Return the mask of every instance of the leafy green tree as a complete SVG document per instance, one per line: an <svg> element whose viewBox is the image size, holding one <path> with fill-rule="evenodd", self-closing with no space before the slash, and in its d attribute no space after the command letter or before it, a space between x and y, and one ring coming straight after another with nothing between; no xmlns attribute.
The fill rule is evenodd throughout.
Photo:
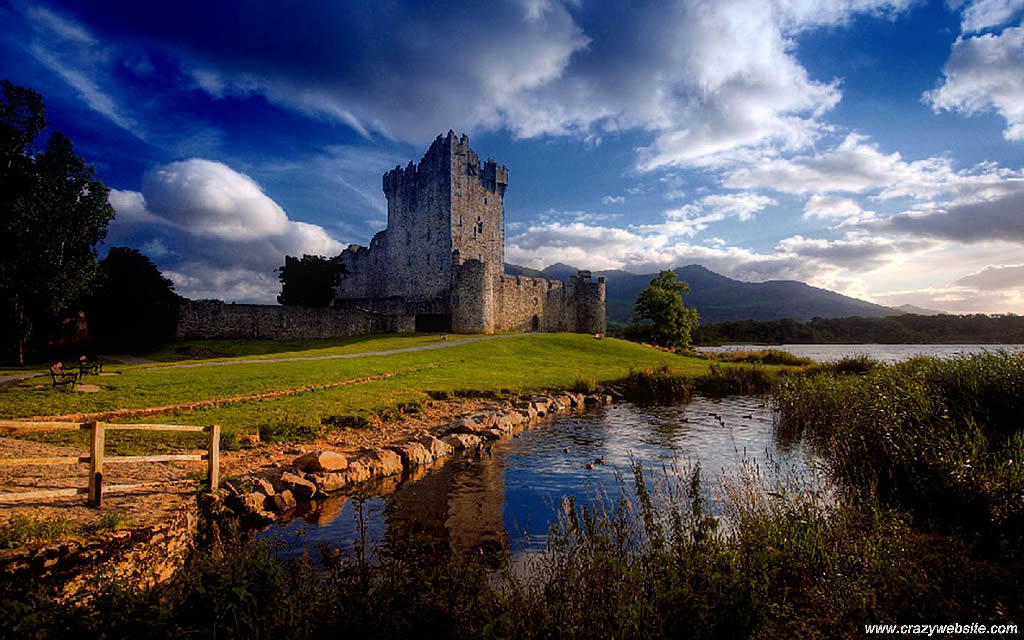
<svg viewBox="0 0 1024 640"><path fill-rule="evenodd" d="M108 201L109 189L95 177L94 169L74 153L71 141L59 132L52 133L43 152L35 152L31 144L46 123L43 99L33 90L16 86L4 80L0 102L0 210L0 301L3 306L2 323L6 341L12 347L19 365L23 363L25 343L34 332L40 342L47 337L58 316L73 301L82 299L90 289L97 270L95 245L105 237L106 227L115 214Z"/></svg>
<svg viewBox="0 0 1024 640"><path fill-rule="evenodd" d="M681 349L688 348L691 342L691 334L698 326L698 315L695 309L685 307L681 295L689 292L689 284L677 280L677 274L670 270L662 270L639 295L634 305L633 327L630 333L644 338L654 344L671 348Z"/></svg>
<svg viewBox="0 0 1024 640"><path fill-rule="evenodd" d="M293 306L328 307L336 297L336 289L344 276L349 272L342 262L340 255L332 258L306 254L301 259L291 256L285 256L285 265L276 269L282 288L277 300L282 305Z"/></svg>
<svg viewBox="0 0 1024 640"><path fill-rule="evenodd" d="M184 299L175 292L173 282L164 276L149 258L136 249L124 247L113 247L99 264L99 272L94 290L86 303L90 332L104 347L133 350L154 347L173 338L176 330L178 306Z"/></svg>

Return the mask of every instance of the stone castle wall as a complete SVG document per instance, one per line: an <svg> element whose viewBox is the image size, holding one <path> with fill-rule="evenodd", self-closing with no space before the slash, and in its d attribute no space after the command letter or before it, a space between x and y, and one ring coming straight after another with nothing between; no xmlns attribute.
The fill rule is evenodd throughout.
<svg viewBox="0 0 1024 640"><path fill-rule="evenodd" d="M288 306L237 304L225 304L218 301L185 302L180 308L176 339L316 339L344 337L377 333L397 333L414 331L415 325L414 317L398 313L389 314L354 308L320 308Z"/></svg>

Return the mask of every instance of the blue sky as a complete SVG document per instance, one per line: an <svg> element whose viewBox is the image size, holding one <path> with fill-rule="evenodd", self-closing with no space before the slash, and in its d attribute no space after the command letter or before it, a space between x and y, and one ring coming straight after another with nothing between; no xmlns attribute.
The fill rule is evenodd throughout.
<svg viewBox="0 0 1024 640"><path fill-rule="evenodd" d="M44 94L52 128L67 133L109 187L116 214L106 244L136 246L152 258L185 296L272 302L279 288L273 270L287 254L333 254L349 243L365 244L385 222L382 172L420 157L433 137L451 129L469 134L475 151L508 166L506 260L538 269L554 262L643 273L694 262L743 280L796 279L883 304L912 304L955 312L1024 312L1024 1L800 0L648 2L521 0L463 3L309 1L295 6L269 2L0 2L0 75Z"/></svg>

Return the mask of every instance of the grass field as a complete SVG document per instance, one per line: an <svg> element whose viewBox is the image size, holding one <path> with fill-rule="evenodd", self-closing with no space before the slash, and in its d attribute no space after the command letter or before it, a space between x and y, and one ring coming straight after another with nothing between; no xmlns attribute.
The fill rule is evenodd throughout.
<svg viewBox="0 0 1024 640"><path fill-rule="evenodd" d="M322 341L276 343L272 341L219 341L210 350L232 353L246 362L217 366L212 360L190 368L167 368L157 365L114 367L119 376L87 377L86 382L102 386L99 393L72 393L50 388L49 378L33 378L0 389L0 418L20 418L157 406L300 388L389 374L393 376L336 388L301 392L270 400L240 402L220 407L180 412L160 417L158 421L188 424L220 423L229 442L233 434L277 431L302 433L319 427L320 423L399 412L400 405L419 405L430 399L430 395L515 393L566 388L581 380L597 383L623 378L632 370L668 366L673 372L694 377L710 371L706 360L676 355L627 341L576 334L527 334L453 345L440 349L343 359L266 362L269 357L325 356L364 351L384 351L441 342L437 335L394 336L340 341L333 348ZM134 421L154 421L151 416Z"/></svg>

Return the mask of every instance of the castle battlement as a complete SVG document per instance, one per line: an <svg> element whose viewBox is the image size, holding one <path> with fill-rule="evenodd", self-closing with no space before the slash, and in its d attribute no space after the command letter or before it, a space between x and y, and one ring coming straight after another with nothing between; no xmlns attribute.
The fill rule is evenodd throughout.
<svg viewBox="0 0 1024 640"><path fill-rule="evenodd" d="M485 333L510 330L604 332L604 281L592 282L590 272L581 272L569 283L541 278L504 275L504 193L508 184L508 168L487 157L483 162L471 148L468 136L449 132L434 139L418 163L397 166L382 176L382 188L388 200L388 226L371 240L369 249L352 245L341 256L350 272L339 287L339 300L390 298L404 299L417 316L417 326L444 327L456 332ZM419 315L430 316L429 321L419 322Z"/></svg>

